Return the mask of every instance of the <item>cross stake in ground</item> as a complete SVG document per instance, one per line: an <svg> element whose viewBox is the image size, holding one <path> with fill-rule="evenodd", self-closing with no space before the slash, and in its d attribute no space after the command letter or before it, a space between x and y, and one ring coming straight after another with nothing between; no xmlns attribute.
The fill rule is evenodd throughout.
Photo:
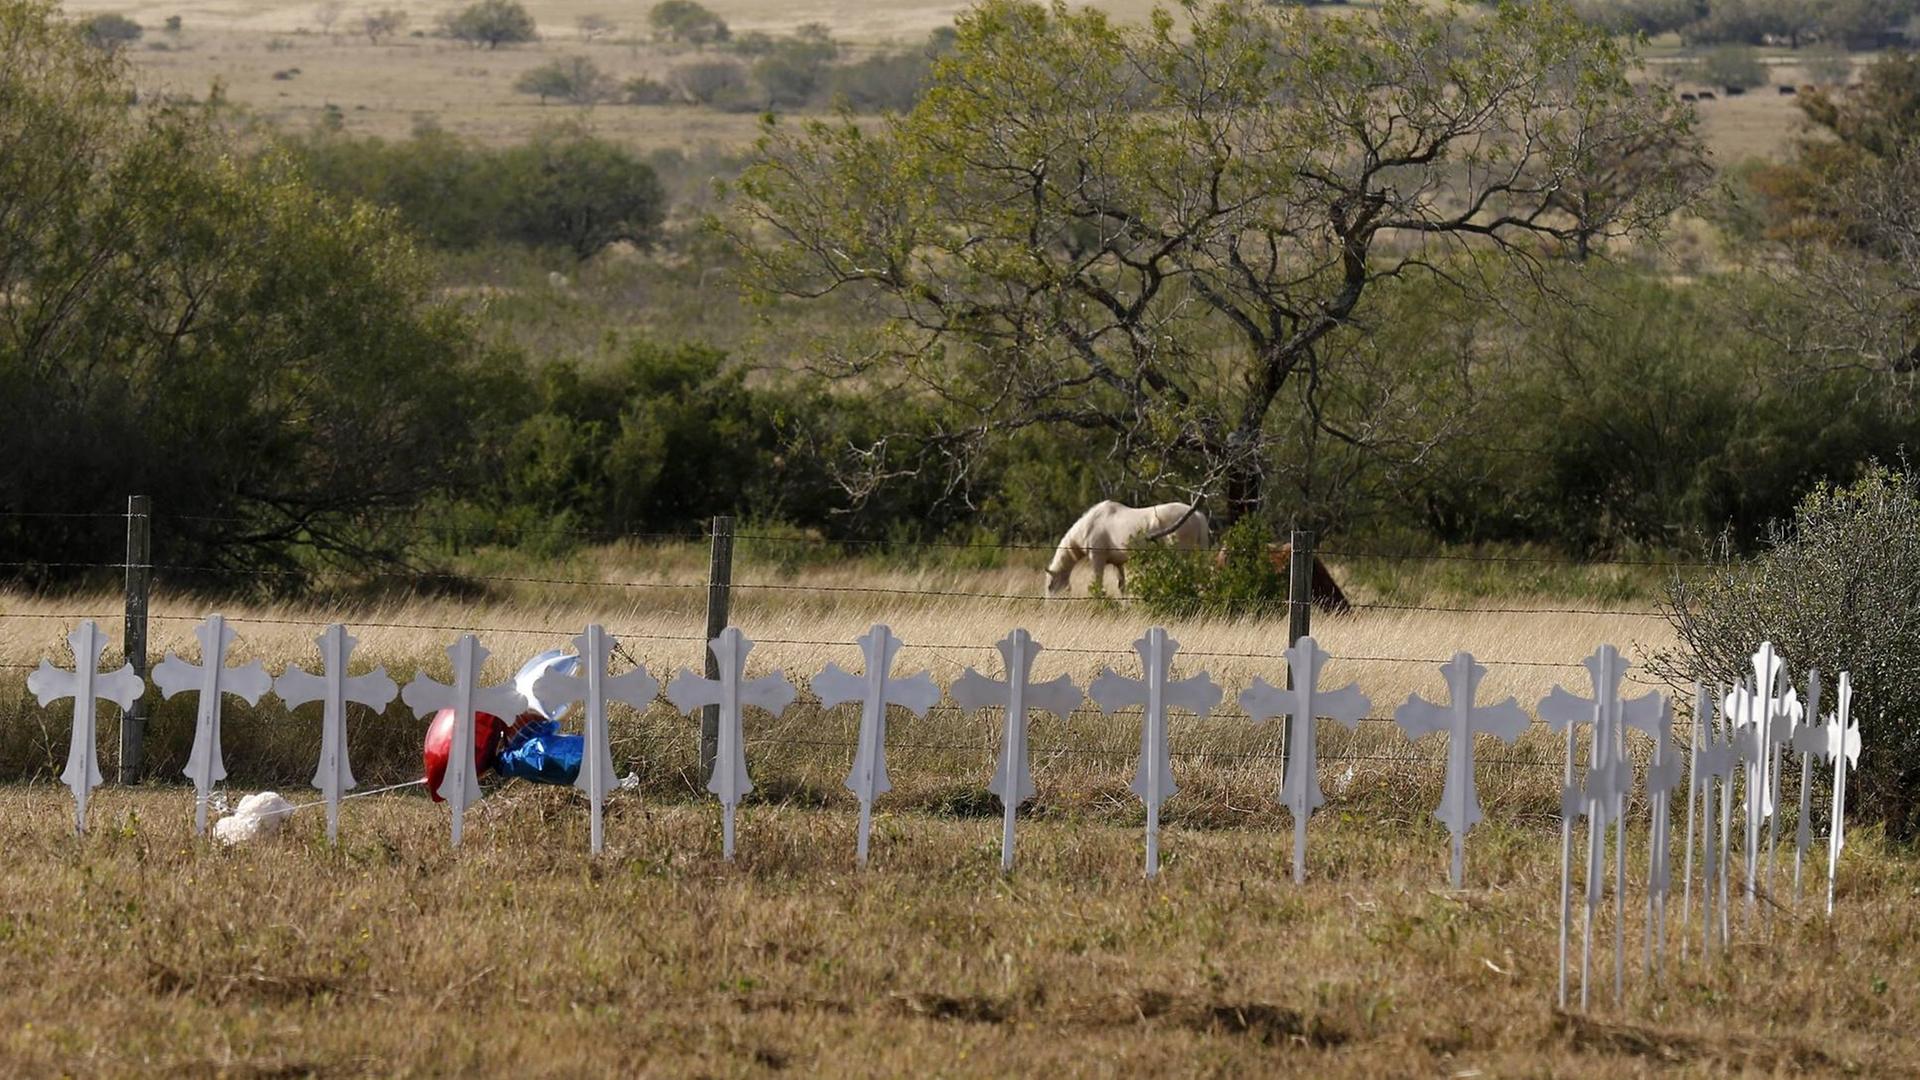
<svg viewBox="0 0 1920 1080"><path fill-rule="evenodd" d="M1337 690L1323 692L1316 689L1322 667L1329 655L1308 635L1285 652L1293 688L1279 689L1258 678L1239 696L1239 703L1256 725L1285 714L1290 722L1281 798L1290 810L1294 825L1293 878L1296 885L1304 882L1308 817L1326 801L1319 783L1316 743L1317 717L1330 718L1354 729L1371 708L1370 700L1353 684Z"/></svg>
<svg viewBox="0 0 1920 1080"><path fill-rule="evenodd" d="M275 682L274 691L290 709L315 701L323 703L321 756L312 784L323 793L327 808L327 832L329 844L337 843L340 804L343 793L358 784L351 770L345 723L346 705L351 702L362 704L378 713L386 708L398 694L398 688L382 666L365 675L348 677L349 659L358 642L340 624L333 624L315 639L321 652L323 674L310 674L297 666L290 666Z"/></svg>
<svg viewBox="0 0 1920 1080"><path fill-rule="evenodd" d="M1795 909L1802 898L1802 877L1805 852L1811 843L1810 812L1810 798L1813 760L1825 761L1829 746L1826 728L1819 715L1822 688L1819 669L1814 667L1808 674L1808 696L1805 710L1806 722L1798 724L1792 736L1791 747L1800 752L1800 802L1796 829L1793 884Z"/></svg>
<svg viewBox="0 0 1920 1080"><path fill-rule="evenodd" d="M231 670L225 667L227 652L238 636L220 614L210 615L194 632L201 646L202 663L197 666L180 659L170 650L153 671L153 681L167 699L187 691L198 692L195 738L184 773L196 788L195 833L205 834L209 801L213 784L227 777L221 750L221 716L224 703L222 694L230 693L253 705L272 688L272 680L259 660Z"/></svg>
<svg viewBox="0 0 1920 1080"><path fill-rule="evenodd" d="M584 708L584 743L581 767L574 786L588 794L590 813L590 852L596 856L604 850L603 816L605 798L616 786L605 708L609 700L621 701L640 710L646 708L659 691L659 683L640 664L619 676L608 676L608 666L617 641L598 624L589 624L574 641L580 659L581 675L569 675L550 669L535 682L535 697L561 705L582 701Z"/></svg>
<svg viewBox="0 0 1920 1080"><path fill-rule="evenodd" d="M45 660L27 678L27 686L43 708L64 697L74 699L69 755L60 780L70 788L75 800L75 831L82 835L86 830L86 811L90 791L104 782L98 763L96 732L97 700L110 700L127 711L144 692L145 685L129 663L110 673L99 673L99 663L107 640L92 620L81 623L67 638L77 667L71 672L59 670Z"/></svg>
<svg viewBox="0 0 1920 1080"><path fill-rule="evenodd" d="M489 654L473 634L463 635L447 649L453 672L452 684L440 684L421 672L402 690L401 699L422 718L444 709L453 709L454 717L447 769L437 792L449 805L451 812L451 843L457 848L462 841L464 812L482 798L475 762L476 713L486 713L508 721L517 716L526 700L512 685L479 686L482 668Z"/></svg>
<svg viewBox="0 0 1920 1080"><path fill-rule="evenodd" d="M710 705L718 706L718 747L706 789L717 796L723 808L723 856L730 861L734 858L736 807L752 789L745 752L742 717L743 707L750 705L764 709L777 717L792 703L796 691L780 671L747 682L744 677L745 661L754 644L736 627L728 627L707 645L718 665L719 679L710 681L683 667L668 685L664 696L683 714Z"/></svg>
<svg viewBox="0 0 1920 1080"><path fill-rule="evenodd" d="M827 709L853 700L863 703L858 749L845 785L859 798L861 806L856 851L857 862L864 866L868 858L873 800L891 789L885 763L886 707L898 704L921 718L940 699L942 693L925 670L903 680L890 677L891 666L902 645L886 625L876 624L859 639L866 666L864 675L855 676L832 664L812 681L812 688Z"/></svg>
<svg viewBox="0 0 1920 1080"><path fill-rule="evenodd" d="M1178 792L1171 770L1166 713L1172 708L1184 708L1202 717L1216 708L1224 694L1205 672L1177 681L1168 676L1172 660L1180 645L1160 627L1153 627L1133 645L1142 662L1143 678L1124 678L1107 666L1089 687L1089 696L1105 715L1131 705L1143 705L1141 756L1132 789L1146 804L1146 877L1156 878L1159 866L1160 815L1164 802Z"/></svg>
<svg viewBox="0 0 1920 1080"><path fill-rule="evenodd" d="M1030 759L1028 711L1046 711L1065 721L1084 697L1065 674L1045 683L1030 682L1032 663L1041 649L1025 629L1016 629L996 645L1005 665L1005 680L995 681L969 667L951 688L953 699L966 712L1001 705L1005 710L1005 722L999 758L989 790L999 798L1003 807L1002 852L1002 872L1011 872L1014 859L1015 827L1019 805L1035 795Z"/></svg>
<svg viewBox="0 0 1920 1080"><path fill-rule="evenodd" d="M1626 708L1627 723L1647 733L1653 739L1653 753L1645 774L1645 786L1650 809L1649 858L1645 965L1648 977L1655 975L1656 952L1660 973L1664 976L1666 936L1666 902L1671 889L1670 831L1671 827L1670 794L1680 781L1680 763L1678 753L1671 740L1672 710L1671 699L1661 696L1657 710Z"/></svg>
<svg viewBox="0 0 1920 1080"><path fill-rule="evenodd" d="M1513 697L1492 706L1474 705L1479 685L1488 670L1462 651L1440 669L1447 679L1451 700L1448 706L1435 705L1413 694L1396 710L1394 718L1409 739L1417 739L1434 732L1449 732L1447 776L1436 818L1448 827L1452 836L1451 887L1462 888L1464 878L1464 837L1482 818L1474 775L1474 735L1488 733L1510 744L1525 731L1530 722Z"/></svg>
<svg viewBox="0 0 1920 1080"><path fill-rule="evenodd" d="M1830 827L1826 914L1830 917L1833 909L1836 861L1844 845L1844 816L1847 772L1857 767L1861 746L1859 728L1851 719L1852 690L1850 673L1844 671L1839 674L1836 711L1825 726L1828 734L1828 756L1833 764L1833 796Z"/></svg>

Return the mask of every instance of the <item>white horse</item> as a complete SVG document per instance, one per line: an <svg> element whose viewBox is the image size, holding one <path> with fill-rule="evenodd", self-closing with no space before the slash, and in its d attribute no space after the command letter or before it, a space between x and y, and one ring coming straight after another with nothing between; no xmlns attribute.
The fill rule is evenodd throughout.
<svg viewBox="0 0 1920 1080"><path fill-rule="evenodd" d="M1084 559L1091 559L1095 581L1104 584L1104 570L1109 564L1116 568L1119 594L1124 595L1126 588L1124 567L1129 557L1128 544L1136 539L1158 540L1170 536L1177 547L1201 549L1209 545L1209 525L1206 516L1186 503L1172 502L1137 509L1109 500L1095 504L1076 521L1060 542L1047 569L1047 594L1056 595L1067 590L1073 568Z"/></svg>

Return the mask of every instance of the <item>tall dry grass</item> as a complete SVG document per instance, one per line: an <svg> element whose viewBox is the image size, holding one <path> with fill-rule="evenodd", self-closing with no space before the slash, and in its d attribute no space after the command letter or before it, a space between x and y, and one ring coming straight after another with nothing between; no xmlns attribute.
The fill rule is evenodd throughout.
<svg viewBox="0 0 1920 1080"><path fill-rule="evenodd" d="M1170 833L1162 877L1142 882L1138 831L1079 820L1037 821L1024 830L1017 873L1001 877L993 824L921 814L882 814L869 869L851 867L853 815L758 806L743 813L739 862L721 863L713 808L670 805L620 792L609 804L609 853L591 860L575 793L524 787L476 807L460 851L449 850L444 811L415 798L350 803L336 851L311 813L273 841L229 850L191 838L188 794L104 789L88 837L72 837L59 790L0 790L0 837L10 864L0 883L0 1066L10 1076L762 1076L780 1072L853 1076L1378 1076L1909 1075L1919 1047L1910 1019L1920 1007L1913 862L1860 835L1846 856L1836 917L1780 910L1768 923L1737 920L1733 953L1712 967L1670 956L1663 979L1641 975L1638 860L1629 911L1630 999L1615 1009L1605 948L1592 1014L1554 1011L1557 843L1552 832L1491 822L1476 838L1468 890L1445 891L1445 839L1430 822L1338 811L1315 817L1306 885L1288 883L1285 832L1245 828Z"/></svg>

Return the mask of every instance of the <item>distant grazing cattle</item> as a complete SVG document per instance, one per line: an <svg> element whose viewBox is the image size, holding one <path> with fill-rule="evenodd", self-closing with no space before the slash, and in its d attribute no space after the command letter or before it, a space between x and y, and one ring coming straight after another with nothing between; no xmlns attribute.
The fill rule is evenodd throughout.
<svg viewBox="0 0 1920 1080"><path fill-rule="evenodd" d="M1716 95L1710 91L1701 91L1698 96L1698 100L1703 101L1709 101L1716 100Z"/></svg>
<svg viewBox="0 0 1920 1080"><path fill-rule="evenodd" d="M1311 595L1314 606L1325 612L1337 614L1350 613L1352 605L1323 562L1315 555L1312 570ZM1293 550L1291 543L1269 545L1267 555L1272 567L1283 577L1289 577ZM1216 566L1224 566L1228 553L1223 547L1216 556Z"/></svg>
<svg viewBox="0 0 1920 1080"><path fill-rule="evenodd" d="M1692 102L1697 100L1697 95L1690 92L1685 92L1680 95L1680 100L1687 102Z"/></svg>
<svg viewBox="0 0 1920 1080"><path fill-rule="evenodd" d="M1796 88L1791 85L1783 85L1778 86L1778 93L1784 96L1796 94Z"/></svg>
<svg viewBox="0 0 1920 1080"><path fill-rule="evenodd" d="M1730 86L1723 87L1725 95L1729 97L1742 95L1746 92L1744 87L1734 86Z"/></svg>

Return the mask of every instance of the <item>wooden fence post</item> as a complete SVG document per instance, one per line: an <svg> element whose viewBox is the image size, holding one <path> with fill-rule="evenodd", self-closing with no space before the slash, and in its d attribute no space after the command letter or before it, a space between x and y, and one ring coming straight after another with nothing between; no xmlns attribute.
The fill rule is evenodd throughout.
<svg viewBox="0 0 1920 1080"><path fill-rule="evenodd" d="M152 573L151 554L151 499L143 494L128 497L124 598L125 615L124 642L126 659L137 676L145 680L148 674L148 616ZM147 719L147 701L144 695L122 714L120 731L119 780L123 785L137 782L143 763L144 730Z"/></svg>
<svg viewBox="0 0 1920 1080"><path fill-rule="evenodd" d="M728 626L733 552L733 519L728 516L716 516L712 521L712 542L710 563L706 634L700 646L706 679L717 681L721 676L718 660L706 644L722 633ZM710 778L717 754L720 716L717 703L703 706L700 743L700 768L703 778Z"/></svg>
<svg viewBox="0 0 1920 1080"><path fill-rule="evenodd" d="M1290 650L1301 638L1310 635L1312 597L1314 532L1309 530L1293 530L1290 537L1288 646ZM1290 753L1291 724L1282 727L1281 764L1283 775ZM1290 664L1287 673L1287 689L1294 688L1294 673Z"/></svg>

